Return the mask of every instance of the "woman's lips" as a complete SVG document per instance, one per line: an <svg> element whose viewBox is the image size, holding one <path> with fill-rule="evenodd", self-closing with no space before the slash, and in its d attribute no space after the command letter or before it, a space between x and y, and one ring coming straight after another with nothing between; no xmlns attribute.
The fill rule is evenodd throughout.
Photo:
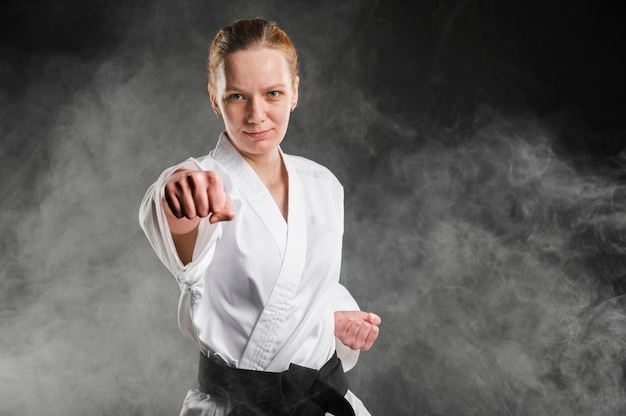
<svg viewBox="0 0 626 416"><path fill-rule="evenodd" d="M263 130L265 131L251 132L249 131L245 132L248 136L254 139L262 139L266 137L269 134L270 130Z"/></svg>

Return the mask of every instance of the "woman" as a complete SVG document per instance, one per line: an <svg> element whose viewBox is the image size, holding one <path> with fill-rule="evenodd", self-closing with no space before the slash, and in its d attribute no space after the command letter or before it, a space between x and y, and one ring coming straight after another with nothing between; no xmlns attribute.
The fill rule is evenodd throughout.
<svg viewBox="0 0 626 416"><path fill-rule="evenodd" d="M241 19L221 29L212 41L209 57L209 93L213 109L225 124L215 149L210 154L167 169L147 191L140 210L139 221L157 255L180 284L179 323L182 331L194 340L201 351L199 376L200 388L189 390L180 415L246 414L279 415L304 415L345 414L370 415L358 398L347 389L344 373L355 365L360 350L368 350L378 336L379 316L361 311L348 291L339 282L343 228L343 188L329 170L307 159L284 154L280 147L298 99L297 55L290 38L274 23L259 19Z"/></svg>

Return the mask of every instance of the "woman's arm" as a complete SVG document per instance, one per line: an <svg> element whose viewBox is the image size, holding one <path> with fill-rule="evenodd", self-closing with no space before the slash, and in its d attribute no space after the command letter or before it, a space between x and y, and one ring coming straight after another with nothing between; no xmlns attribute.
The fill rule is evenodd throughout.
<svg viewBox="0 0 626 416"><path fill-rule="evenodd" d="M199 223L204 218L209 217L209 222L213 224L219 221L226 221L234 219L234 212L230 198L225 192L221 178L216 172L210 171L183 169L178 169L168 178L164 186L164 197L162 204L175 247L181 262L185 265L191 262L197 236Z"/></svg>

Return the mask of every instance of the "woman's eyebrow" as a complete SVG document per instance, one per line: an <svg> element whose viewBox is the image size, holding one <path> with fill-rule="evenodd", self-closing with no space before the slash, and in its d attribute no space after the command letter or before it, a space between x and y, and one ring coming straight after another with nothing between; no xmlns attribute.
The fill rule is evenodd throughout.
<svg viewBox="0 0 626 416"><path fill-rule="evenodd" d="M266 87L262 88L262 90L267 90L286 89L287 85L283 83L278 83L276 84L272 84ZM235 85L229 85L225 86L224 91L230 92L235 91L244 91L244 89L239 87Z"/></svg>

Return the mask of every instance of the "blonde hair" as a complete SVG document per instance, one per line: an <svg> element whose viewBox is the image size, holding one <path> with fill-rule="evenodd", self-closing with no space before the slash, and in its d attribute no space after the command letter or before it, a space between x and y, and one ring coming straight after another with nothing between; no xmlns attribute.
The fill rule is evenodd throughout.
<svg viewBox="0 0 626 416"><path fill-rule="evenodd" d="M216 73L220 65L229 54L242 50L265 47L281 51L286 58L292 79L295 80L298 75L298 60L295 47L288 35L272 21L268 21L260 18L252 18L250 19L239 19L219 30L211 43L207 66L210 90L215 92Z"/></svg>

